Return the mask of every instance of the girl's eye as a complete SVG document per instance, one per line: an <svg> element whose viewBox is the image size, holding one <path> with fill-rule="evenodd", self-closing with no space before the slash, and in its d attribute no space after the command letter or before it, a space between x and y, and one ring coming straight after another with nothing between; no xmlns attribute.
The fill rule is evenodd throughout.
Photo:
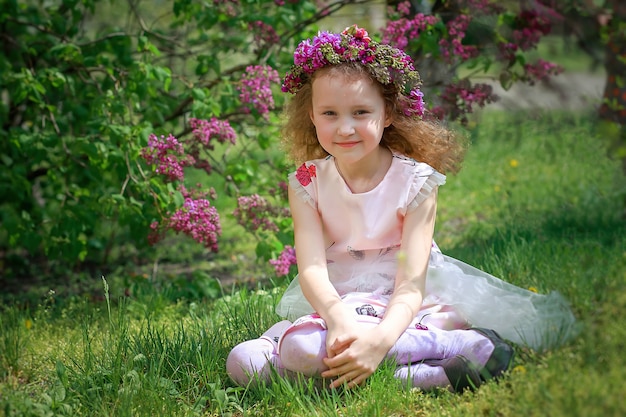
<svg viewBox="0 0 626 417"><path fill-rule="evenodd" d="M332 116L335 115L335 112L331 111L326 111L321 114L328 116Z"/></svg>
<svg viewBox="0 0 626 417"><path fill-rule="evenodd" d="M358 115L363 115L368 113L368 111L366 110L359 110L355 111L355 114Z"/></svg>

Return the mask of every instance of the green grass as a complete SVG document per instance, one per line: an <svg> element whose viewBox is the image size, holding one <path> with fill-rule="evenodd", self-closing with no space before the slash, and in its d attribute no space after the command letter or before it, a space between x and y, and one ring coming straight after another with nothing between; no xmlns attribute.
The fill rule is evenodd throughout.
<svg viewBox="0 0 626 417"><path fill-rule="evenodd" d="M626 182L616 161L610 160L589 116L548 112L540 114L486 113L470 132L473 143L462 171L441 188L436 238L443 251L519 286L545 292L558 290L570 301L583 330L569 345L540 354L518 348L513 368L500 382L487 384L474 393L452 394L446 392L424 393L407 389L394 380L391 368L382 367L364 387L351 391L319 391L308 381L276 381L261 388L245 389L233 386L223 369L229 349L238 342L257 336L277 319L272 309L285 285L273 289L269 283L257 290L232 290L216 300L201 291L181 293L139 280L129 297L123 297L124 280L113 276L102 282L100 296L64 298L51 291L36 303L5 305L0 314L0 416L210 416L214 415L269 416L626 416L623 385L626 369L622 353L626 343L626 328L620 321L626 306L626 227L622 216Z"/></svg>

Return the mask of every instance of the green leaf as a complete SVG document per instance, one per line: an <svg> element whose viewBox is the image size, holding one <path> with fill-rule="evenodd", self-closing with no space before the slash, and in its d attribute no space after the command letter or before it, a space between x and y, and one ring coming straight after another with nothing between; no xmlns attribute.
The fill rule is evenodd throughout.
<svg viewBox="0 0 626 417"><path fill-rule="evenodd" d="M111 199L116 202L122 204L124 204L126 200L124 196L121 194L111 194Z"/></svg>

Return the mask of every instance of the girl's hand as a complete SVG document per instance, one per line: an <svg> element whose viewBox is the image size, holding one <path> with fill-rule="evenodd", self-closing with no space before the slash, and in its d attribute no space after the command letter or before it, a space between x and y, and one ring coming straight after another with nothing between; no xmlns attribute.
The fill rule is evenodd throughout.
<svg viewBox="0 0 626 417"><path fill-rule="evenodd" d="M354 339L351 335L356 334L355 328L359 330L360 326L356 319L356 315L351 308L342 302L334 305L330 311L329 317L326 321L327 326L326 345L327 356L331 358L340 353L347 348Z"/></svg>
<svg viewBox="0 0 626 417"><path fill-rule="evenodd" d="M328 357L323 360L330 369L320 374L324 378L337 378L330 384L330 388L336 388L344 384L349 388L353 388L363 383L370 375L374 373L390 349L384 342L375 328L367 328L361 325L357 325L349 332L330 341L328 352Z"/></svg>

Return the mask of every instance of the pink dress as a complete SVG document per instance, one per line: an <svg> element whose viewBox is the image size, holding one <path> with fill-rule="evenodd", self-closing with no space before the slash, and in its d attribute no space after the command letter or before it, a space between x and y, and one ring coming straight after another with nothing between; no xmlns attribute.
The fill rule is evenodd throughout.
<svg viewBox="0 0 626 417"><path fill-rule="evenodd" d="M359 314L382 317L386 305L393 292L404 216L421 203L439 186L445 184L445 176L424 163L396 154L388 171L383 179L373 190L358 194L352 193L338 172L332 156L307 162L289 176L290 184L298 196L318 211L323 224L329 277L338 292L346 301L359 299L357 307ZM422 323L445 329L480 327L496 330L501 336L514 342L540 350L563 343L575 334L575 319L565 300L558 292L542 295L514 286L442 253L433 241L426 283L426 294L421 309L412 326ZM315 312L303 296L297 276L287 288L276 310L279 315L292 321Z"/></svg>

